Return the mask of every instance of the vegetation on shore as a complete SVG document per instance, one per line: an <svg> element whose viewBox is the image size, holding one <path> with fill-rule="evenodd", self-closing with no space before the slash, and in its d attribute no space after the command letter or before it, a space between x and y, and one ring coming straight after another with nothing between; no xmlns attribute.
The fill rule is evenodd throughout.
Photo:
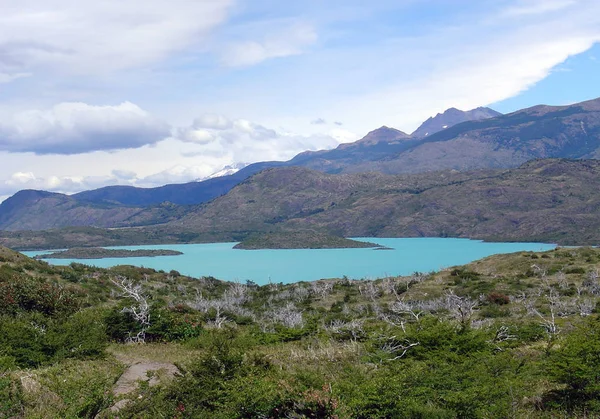
<svg viewBox="0 0 600 419"><path fill-rule="evenodd" d="M39 255L34 258L39 259L91 259L114 258L144 257L171 256L182 255L183 253L179 251L163 249L138 249L134 250L122 249L107 249L99 247L85 247L83 248L72 248L67 250L54 252L46 254Z"/></svg>
<svg viewBox="0 0 600 419"><path fill-rule="evenodd" d="M121 266L106 270L79 264L55 267L0 247L0 417L111 417L300 418L533 417L595 417L600 415L600 323L598 315L600 296L600 248L559 249L542 253L525 252L493 256L467 265L430 273L415 273L408 277L391 277L370 281L330 280L307 283L258 285L226 282L208 277L193 279L171 272ZM127 393L114 392L115 381L133 365L149 361L176 365L178 373L170 377L157 369Z"/></svg>
<svg viewBox="0 0 600 419"><path fill-rule="evenodd" d="M347 248L379 248L380 246L374 243L359 241L313 231L297 231L299 232L273 233L259 234L251 236L234 246L235 249L255 250L264 249L324 249Z"/></svg>

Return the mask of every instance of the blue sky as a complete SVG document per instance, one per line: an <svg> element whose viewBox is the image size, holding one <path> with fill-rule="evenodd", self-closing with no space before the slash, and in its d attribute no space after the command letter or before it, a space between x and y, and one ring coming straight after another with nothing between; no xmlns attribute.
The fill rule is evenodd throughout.
<svg viewBox="0 0 600 419"><path fill-rule="evenodd" d="M290 158L300 151L335 147L342 142L354 141L383 124L411 133L423 120L452 106L465 110L488 105L504 113L539 104L564 105L600 96L600 3L595 0L377 0L311 0L286 2L271 0L139 0L98 2L61 0L0 0L0 95L0 199L24 188L38 188L69 193L110 184L149 186L200 179L231 163Z"/></svg>

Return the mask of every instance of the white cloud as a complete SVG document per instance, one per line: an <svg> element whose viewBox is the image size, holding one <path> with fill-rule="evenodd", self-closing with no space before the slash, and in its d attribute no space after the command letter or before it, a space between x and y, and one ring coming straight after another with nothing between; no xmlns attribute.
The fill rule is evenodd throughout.
<svg viewBox="0 0 600 419"><path fill-rule="evenodd" d="M280 129L271 129L244 119L232 119L218 115L204 115L195 119L191 126L177 130L175 136L159 143L154 147L144 147L135 150L129 149L114 153L98 151L73 156L63 155L46 155L36 156L29 153L16 154L21 164L10 164L4 171L22 166L28 169L9 172L4 181L0 181L0 195L5 197L23 189L38 189L69 194L111 185L128 185L140 187L154 187L174 183L182 183L202 179L226 167L241 162L251 162L274 160L287 160L304 151L331 148L345 142L351 142L359 139L352 132L336 127L328 132L309 135L299 135ZM6 152L0 152L0 158L7 158ZM67 163L72 158L77 158L77 162Z"/></svg>
<svg viewBox="0 0 600 419"><path fill-rule="evenodd" d="M206 36L225 19L233 0L187 1L175 0L108 0L96 1L46 0L0 1L2 12L0 16L0 67L18 69L21 73L46 67L72 74L100 74L109 71L136 67L155 62L186 47L203 48Z"/></svg>
<svg viewBox="0 0 600 419"><path fill-rule="evenodd" d="M280 29L278 33L271 34L261 41L249 40L234 42L226 46L221 53L221 60L224 65L232 67L239 67L255 65L268 59L285 57L303 54L307 48L316 42L318 38L315 28L307 24L296 24L288 28Z"/></svg>
<svg viewBox="0 0 600 419"><path fill-rule="evenodd" d="M11 177L6 183L9 184L26 184L30 182L35 181L36 179L35 175L31 172L15 172Z"/></svg>
<svg viewBox="0 0 600 419"><path fill-rule="evenodd" d="M350 132L338 128L326 133L317 133L310 135L300 135L282 130L271 129L244 119L233 120L223 117L219 117L219 125L209 123L214 120L201 117L196 119L190 127L179 129L175 137L180 140L197 146L196 150L187 154L207 158L224 158L231 162L251 162L269 160L287 160L299 153L308 150L316 150L333 148L341 143L357 140L356 136Z"/></svg>
<svg viewBox="0 0 600 419"><path fill-rule="evenodd" d="M61 103L48 110L31 110L18 113L12 116L8 122L0 123L0 149L12 152L33 152L37 154L75 154L98 150L115 150L140 147L149 144L153 144L164 139L170 135L170 127L165 123L152 116L134 104L126 102L116 106L94 106L83 103Z"/></svg>
<svg viewBox="0 0 600 419"><path fill-rule="evenodd" d="M134 180L137 178L137 174L134 171L124 170L115 169L111 171L112 176L113 176L118 179L126 181L130 180Z"/></svg>
<svg viewBox="0 0 600 419"><path fill-rule="evenodd" d="M506 17L520 17L533 15L537 15L560 11L564 9L577 4L577 0L522 0L507 8L502 15Z"/></svg>
<svg viewBox="0 0 600 419"><path fill-rule="evenodd" d="M137 184L147 186L161 186L166 184L183 183L193 181L204 178L209 174L211 174L215 171L215 167L207 164L202 164L200 165L190 165L192 166L178 165L174 166L168 169L141 179Z"/></svg>
<svg viewBox="0 0 600 419"><path fill-rule="evenodd" d="M0 184L0 194L4 195L13 194L19 190L28 189L44 190L53 192L66 193L71 193L78 192L82 190L91 189L112 184L125 184L121 180L113 176L86 176L58 176L52 175L45 177L37 177L33 172L16 172Z"/></svg>
<svg viewBox="0 0 600 419"><path fill-rule="evenodd" d="M496 10L497 15L487 14L486 18L472 19L473 24L450 27L440 27L422 36L402 37L373 47L368 51L354 49L328 57L333 62L347 63L354 57L361 56L361 62L368 66L377 59L381 69L396 68L396 75L385 73L380 77L369 68L356 64L365 73L351 74L352 79L338 71L339 81L332 82L358 87L335 104L328 100L312 100L322 106L311 109L329 120L344 118L347 129L366 133L365 120L370 127L390 125L408 132L415 128L426 118L451 107L470 109L495 103L518 95L545 78L559 65L570 57L584 52L600 41L600 2L584 0L571 5L566 2L553 2L554 6L545 8L540 0L538 13L525 14L518 21L506 15L507 8ZM371 82L386 77L385 86ZM560 14L553 13L559 6L563 7ZM340 89L336 83L331 89ZM319 63L311 63L318 68Z"/></svg>
<svg viewBox="0 0 600 419"><path fill-rule="evenodd" d="M12 73L14 74L0 72L0 84L4 83L8 83L18 79L21 78L29 77L33 74L29 73Z"/></svg>

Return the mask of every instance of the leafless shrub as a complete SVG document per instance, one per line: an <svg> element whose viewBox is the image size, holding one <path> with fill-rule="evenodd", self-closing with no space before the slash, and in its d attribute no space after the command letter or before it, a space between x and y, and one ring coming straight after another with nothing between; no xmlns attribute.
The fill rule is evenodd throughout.
<svg viewBox="0 0 600 419"><path fill-rule="evenodd" d="M399 300L389 304L389 312L380 314L379 318L391 325L396 327L400 327L404 332L406 331L405 326L408 321L413 321L419 323L421 314L424 314L424 311L415 308L410 302Z"/></svg>
<svg viewBox="0 0 600 419"><path fill-rule="evenodd" d="M359 290L360 294L367 298L371 300L375 300L377 298L381 295L381 291L373 281L365 281L363 284L359 285Z"/></svg>
<svg viewBox="0 0 600 419"><path fill-rule="evenodd" d="M399 281L393 278L387 277L381 281L380 287L384 295L389 295L398 293L396 288L398 285Z"/></svg>
<svg viewBox="0 0 600 419"><path fill-rule="evenodd" d="M556 274L556 278L558 285L561 290L565 290L569 288L569 284L568 283L566 274L562 271L560 271Z"/></svg>
<svg viewBox="0 0 600 419"><path fill-rule="evenodd" d="M230 304L235 304L240 305L244 303L248 300L249 293L248 292L248 286L239 282L232 282L229 289L225 291L224 298L232 303Z"/></svg>
<svg viewBox="0 0 600 419"><path fill-rule="evenodd" d="M390 354L391 358L388 359L388 361L392 361L397 360L405 356L408 351L412 348L416 346L420 345L420 342L411 342L406 339L397 339L395 335L391 337L382 337L381 340L380 350L385 353Z"/></svg>
<svg viewBox="0 0 600 419"><path fill-rule="evenodd" d="M292 298L294 302L300 303L304 301L309 298L310 294L309 290L303 286L296 285L292 290Z"/></svg>
<svg viewBox="0 0 600 419"><path fill-rule="evenodd" d="M351 341L356 341L364 336L364 332L363 327L364 320L360 319L357 319L347 322L340 320L335 320L330 323L323 328L330 333L334 338L344 340L344 338L349 337Z"/></svg>
<svg viewBox="0 0 600 419"><path fill-rule="evenodd" d="M207 327L220 329L228 322L228 318L224 315L222 313L222 309L219 305L215 305L214 307L215 311L215 315L214 319L207 322Z"/></svg>
<svg viewBox="0 0 600 419"><path fill-rule="evenodd" d="M129 343L145 343L145 338L146 332L150 325L150 307L148 303L147 298L143 293L142 285L136 284L128 278L121 276L117 276L110 279L112 283L118 287L121 291L122 296L133 299L135 303L128 307L124 307L122 310L123 313L129 313L136 322L141 326L141 330L137 334L133 335L131 331L125 341Z"/></svg>
<svg viewBox="0 0 600 419"><path fill-rule="evenodd" d="M315 295L320 296L318 297L324 298L330 294L333 290L334 283L330 281L317 281L311 283L311 292Z"/></svg>
<svg viewBox="0 0 600 419"><path fill-rule="evenodd" d="M235 315L255 318L254 313L242 306L243 302L246 301L246 290L242 291L242 288L232 287L234 288L226 291L221 298L213 299L209 299L205 298L200 290L196 289L196 296L195 300L187 303L188 306L203 313L208 313L212 308L216 313L215 321L221 321L221 324L226 320L220 320L225 317L222 313L226 311Z"/></svg>
<svg viewBox="0 0 600 419"><path fill-rule="evenodd" d="M445 308L449 311L451 316L456 320L460 322L463 327L469 326L472 316L479 306L479 302L466 297L457 296L452 290L445 295Z"/></svg>
<svg viewBox="0 0 600 419"><path fill-rule="evenodd" d="M290 289L286 289L269 296L268 300L270 303L284 300L288 300L292 299L292 295L293 293Z"/></svg>
<svg viewBox="0 0 600 419"><path fill-rule="evenodd" d="M586 277L583 282L582 285L586 291L592 295L596 296L600 296L600 284L598 280L600 275L598 270L594 270L587 273Z"/></svg>
<svg viewBox="0 0 600 419"><path fill-rule="evenodd" d="M535 264L534 263L531 267L532 271L542 279L545 279L547 275L547 271L546 267Z"/></svg>
<svg viewBox="0 0 600 419"><path fill-rule="evenodd" d="M471 322L471 327L474 329L478 330L490 327L493 323L494 322L490 319L472 319Z"/></svg>
<svg viewBox="0 0 600 419"><path fill-rule="evenodd" d="M547 293L545 296L549 312L548 316L543 314L537 309L535 300L531 299L525 299L523 302L529 314L537 316L541 320L541 324L545 329L549 339L553 339L560 331L556 322L557 312L560 303L560 299L553 288L547 286Z"/></svg>
<svg viewBox="0 0 600 419"><path fill-rule="evenodd" d="M292 328L297 327L303 327L304 323L302 313L293 303L289 302L283 307L274 310L267 314L267 318L286 327Z"/></svg>
<svg viewBox="0 0 600 419"><path fill-rule="evenodd" d="M578 298L576 301L576 305L580 316L584 317L587 316L591 315L595 307L595 303L594 300L587 298Z"/></svg>
<svg viewBox="0 0 600 419"><path fill-rule="evenodd" d="M498 351L502 351L502 349L499 345L500 343L515 340L516 336L511 334L509 329L506 325L502 325L497 329L494 337L487 342L495 346Z"/></svg>

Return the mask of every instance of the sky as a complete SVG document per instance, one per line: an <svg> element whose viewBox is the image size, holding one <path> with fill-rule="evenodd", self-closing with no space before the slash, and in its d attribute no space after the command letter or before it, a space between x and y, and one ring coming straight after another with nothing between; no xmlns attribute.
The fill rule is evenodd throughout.
<svg viewBox="0 0 600 419"><path fill-rule="evenodd" d="M22 189L40 189L68 193L115 184L149 187L201 179L234 163L289 159L301 151L333 148L341 143L354 141L384 124L411 133L424 120L450 107L466 110L485 105L506 113L537 104L563 105L600 97L600 2L596 0L323 0L102 0L0 0L0 201Z"/></svg>

